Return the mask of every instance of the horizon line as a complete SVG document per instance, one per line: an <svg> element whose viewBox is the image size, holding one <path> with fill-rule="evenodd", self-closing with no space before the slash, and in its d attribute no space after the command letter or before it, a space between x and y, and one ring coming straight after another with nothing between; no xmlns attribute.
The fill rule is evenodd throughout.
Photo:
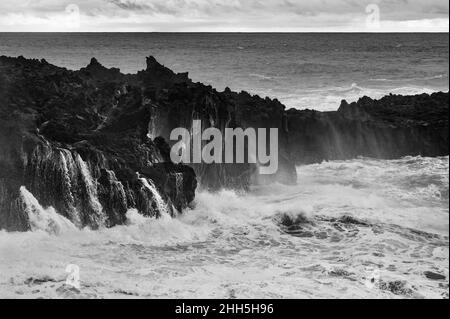
<svg viewBox="0 0 450 319"><path fill-rule="evenodd" d="M449 31L380 31L1 31L0 29L0 33L49 33L47 34L56 33L71 33L75 34L92 33L146 33L161 34L168 33L175 34L173 33L184 34L328 34L396 34L416 34L421 33L428 34L442 34L449 33Z"/></svg>

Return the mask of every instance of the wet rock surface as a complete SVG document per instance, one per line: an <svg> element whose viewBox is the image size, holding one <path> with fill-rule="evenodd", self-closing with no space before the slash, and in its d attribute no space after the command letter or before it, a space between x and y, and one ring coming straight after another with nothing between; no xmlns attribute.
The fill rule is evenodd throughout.
<svg viewBox="0 0 450 319"><path fill-rule="evenodd" d="M439 274L431 271L427 271L424 274L428 279L433 280L445 280L447 276Z"/></svg>

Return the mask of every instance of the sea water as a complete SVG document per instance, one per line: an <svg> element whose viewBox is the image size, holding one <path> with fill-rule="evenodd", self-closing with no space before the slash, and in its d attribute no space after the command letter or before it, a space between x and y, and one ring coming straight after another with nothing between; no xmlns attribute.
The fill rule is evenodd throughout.
<svg viewBox="0 0 450 319"><path fill-rule="evenodd" d="M52 209L40 207L30 192L23 190L30 204L39 214L32 231L24 233L0 232L0 296L9 298L38 297L91 298L248 298L448 298L449 254L449 158L406 157L398 160L378 160L363 158L346 161L334 161L298 167L298 184L294 186L278 185L255 187L246 195L227 190L216 193L198 192L192 209L175 218L165 214L159 219L146 218L131 209L127 215L127 225L95 231L70 227L66 219L59 219ZM69 265L79 270L80 289L64 289ZM435 280L427 278L426 271L442 275L447 279ZM60 226L57 230L48 227L50 219L56 219L53 225Z"/></svg>
<svg viewBox="0 0 450 319"><path fill-rule="evenodd" d="M278 99L289 108L327 110L337 110L342 99L352 102L365 95L374 98L379 98L390 93L397 94L416 94L449 90L449 39L447 33L359 34L293 33L278 34L250 33L16 33L0 33L0 55L16 56L21 55L31 58L45 58L48 62L71 69L78 69L87 65L93 56L106 66L120 68L123 73L134 73L145 68L145 56L153 55L160 62L176 72L188 72L192 80L211 85L220 91L228 87L237 91L245 90L251 93Z"/></svg>

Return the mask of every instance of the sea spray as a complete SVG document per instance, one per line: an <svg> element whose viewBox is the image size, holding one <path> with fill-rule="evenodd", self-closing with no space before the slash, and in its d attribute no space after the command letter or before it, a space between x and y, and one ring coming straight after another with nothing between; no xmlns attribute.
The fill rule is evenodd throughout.
<svg viewBox="0 0 450 319"><path fill-rule="evenodd" d="M108 298L119 298L132 294L137 297L160 298L169 295L175 298L228 298L232 295L238 298L328 298L338 295L344 298L443 297L449 289L428 279L423 272L432 271L448 277L448 158L425 158L415 157L394 161L359 159L348 161L333 161L299 167L299 184L292 186L275 184L258 186L244 196L228 190L216 193L198 192L194 207L177 218L163 217L158 219L142 216L136 209L127 211L127 225L93 231L86 229L58 236L44 236L43 232L13 233L0 232L0 289L0 296L17 297L20 286L20 297L54 297L55 288L44 284L39 286L40 292L35 294L36 287L22 284L26 278L39 274L57 279L69 263L79 264L82 275L82 294ZM424 191L431 185L435 185L442 194L441 198L432 198ZM375 270L379 272L379 284L367 287L367 278L372 278ZM402 283L396 295L385 288ZM285 232L281 226L294 226Z"/></svg>
<svg viewBox="0 0 450 319"><path fill-rule="evenodd" d="M27 190L23 185L20 189L21 202L23 202L25 210L28 216L30 225L32 231L37 231L39 230L44 231L50 234L58 235L64 232L77 230L76 226L67 219L57 213L53 207L46 208L44 209L39 203L32 193Z"/></svg>

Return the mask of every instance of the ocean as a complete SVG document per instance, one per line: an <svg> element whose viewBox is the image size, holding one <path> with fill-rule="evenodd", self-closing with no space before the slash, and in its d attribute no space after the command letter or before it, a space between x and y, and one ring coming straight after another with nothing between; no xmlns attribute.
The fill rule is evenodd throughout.
<svg viewBox="0 0 450 319"><path fill-rule="evenodd" d="M449 298L449 156L437 158L410 157L394 160L362 158L345 161L333 161L297 167L298 181L296 186L272 185L253 187L247 194L224 189L218 193L198 192L193 207L175 218L165 215L158 219L145 218L132 210L127 212L127 225L95 231L77 228L53 209L41 206L30 192L23 188L21 192L33 222L33 230L26 233L8 233L0 230L0 297L13 298L353 298ZM107 67L118 67L124 72L134 72L145 67L145 56L153 55L162 63L178 72L189 71L193 80L209 84L221 90L227 87L277 98L289 107L336 111L341 99L355 100L364 94L375 98L390 93L408 94L448 90L449 47L447 34L6 34L0 35L0 54L47 59L51 63L73 69L86 66L93 55ZM70 289L63 284L79 276L80 289ZM435 280L434 274L444 275L446 279Z"/></svg>
<svg viewBox="0 0 450 319"><path fill-rule="evenodd" d="M298 167L298 186L273 185L255 188L245 195L225 190L214 194L202 192L197 194L194 208L175 218L165 216L157 220L144 218L134 211L128 211L128 225L98 231L78 230L51 209L35 208L41 218L53 220L53 233L38 226L29 233L0 233L0 296L10 298L317 298L448 298L449 252L449 158L409 157L390 161L361 158L349 161L338 161ZM79 267L80 290L74 291L61 289L68 275L65 271L70 264ZM445 275L447 279L443 281L430 280L423 274L428 271ZM34 206L32 194L26 193L27 200Z"/></svg>
<svg viewBox="0 0 450 319"><path fill-rule="evenodd" d="M21 55L32 58L45 58L48 62L71 69L78 69L87 65L93 56L106 66L120 68L122 72L133 73L145 68L145 56L153 55L161 63L177 72L188 72L193 80L209 84L221 91L227 86L236 91L244 90L253 93L278 99L289 108L327 110L337 110L342 99L352 102L365 95L376 98L389 94L406 94L429 93L436 91L449 91L449 39L447 33L435 34L324 34L319 33L303 34L259 34L152 33L0 33L0 55L16 56Z"/></svg>

